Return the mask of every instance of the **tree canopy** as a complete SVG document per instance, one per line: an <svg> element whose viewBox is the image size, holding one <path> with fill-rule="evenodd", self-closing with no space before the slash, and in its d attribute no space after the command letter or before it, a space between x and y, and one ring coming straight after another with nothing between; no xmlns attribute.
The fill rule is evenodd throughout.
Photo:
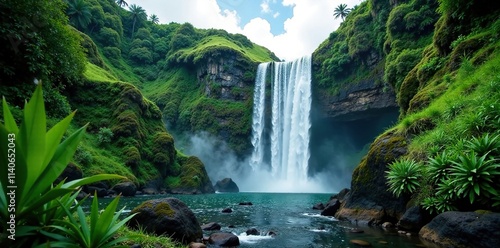
<svg viewBox="0 0 500 248"><path fill-rule="evenodd" d="M339 18L340 17L343 22L345 18L351 10L349 7L348 9L346 4L340 4L340 5L336 7L334 11L334 15L335 19Z"/></svg>

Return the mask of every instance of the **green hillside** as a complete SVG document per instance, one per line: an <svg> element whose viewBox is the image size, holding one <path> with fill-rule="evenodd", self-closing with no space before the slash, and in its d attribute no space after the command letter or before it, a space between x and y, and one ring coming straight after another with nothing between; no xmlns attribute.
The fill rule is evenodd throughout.
<svg viewBox="0 0 500 248"><path fill-rule="evenodd" d="M421 205L433 214L449 210L466 210L486 209L498 211L500 188L498 173L498 162L500 139L500 77L498 73L500 65L500 4L480 1L422 0L388 1L368 0L353 8L339 28L324 41L313 54L315 66L314 81L317 88L332 97L368 79L374 80L382 87L395 90L400 111L399 122L379 136L371 146L367 156L362 160L353 173L350 197L337 217L351 219L366 219L374 223L389 218L399 219L407 206ZM385 212L377 217L362 214L378 205ZM387 181L385 171L392 171L393 181ZM410 162L404 161L411 161L417 164L412 173ZM460 178L462 174L469 175L469 179ZM466 180L474 181L469 188ZM475 176L476 170L485 174ZM395 164L400 165L399 175Z"/></svg>

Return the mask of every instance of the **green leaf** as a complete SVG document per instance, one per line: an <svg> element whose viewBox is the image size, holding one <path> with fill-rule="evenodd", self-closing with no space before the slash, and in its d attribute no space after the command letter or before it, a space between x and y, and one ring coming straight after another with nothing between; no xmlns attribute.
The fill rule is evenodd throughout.
<svg viewBox="0 0 500 248"><path fill-rule="evenodd" d="M62 173L71 159L79 143L83 136L87 125L78 130L69 137L58 146L56 151L50 162L50 166L47 166L36 182L36 188L32 189L30 194L37 195L47 190L55 179Z"/></svg>
<svg viewBox="0 0 500 248"><path fill-rule="evenodd" d="M23 150L26 157L26 164L29 169L26 180L25 185L19 185L29 191L41 173L42 166L45 150L46 118L41 83L36 89L31 99L25 106L23 120L19 132L19 143L17 149ZM23 191L23 197L26 196L27 191Z"/></svg>
<svg viewBox="0 0 500 248"><path fill-rule="evenodd" d="M5 99L5 97L3 97L3 110L5 127L7 131L7 132L17 134L19 131L18 127L13 116Z"/></svg>
<svg viewBox="0 0 500 248"><path fill-rule="evenodd" d="M48 131L46 135L46 149L45 158L43 164L44 168L43 169L48 165L57 149L59 144L71 121L75 114L75 112L73 112L65 118L59 122Z"/></svg>

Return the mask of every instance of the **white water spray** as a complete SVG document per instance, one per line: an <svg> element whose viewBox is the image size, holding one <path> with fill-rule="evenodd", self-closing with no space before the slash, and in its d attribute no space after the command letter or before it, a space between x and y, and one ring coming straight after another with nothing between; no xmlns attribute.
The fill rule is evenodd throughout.
<svg viewBox="0 0 500 248"><path fill-rule="evenodd" d="M274 72L271 79L271 111L272 115L270 121L266 121L265 115L266 111L265 106L266 72L270 63L259 64L255 86L252 128L252 144L254 148L250 163L253 171L258 173L261 178L264 171L270 172L269 179L276 183L271 191L294 191L315 190L303 188L313 183L308 181L308 161L310 156L309 147L310 112L311 106L311 57L307 56L291 62L273 62L271 67ZM267 128L271 130L269 137L265 137ZM266 127L265 123L270 123L271 127ZM266 161L266 152L270 158ZM269 138L269 142L263 142Z"/></svg>

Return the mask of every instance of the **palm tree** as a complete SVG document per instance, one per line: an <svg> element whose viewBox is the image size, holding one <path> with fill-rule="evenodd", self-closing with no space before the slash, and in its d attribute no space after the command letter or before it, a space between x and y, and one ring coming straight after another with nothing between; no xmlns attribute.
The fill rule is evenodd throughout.
<svg viewBox="0 0 500 248"><path fill-rule="evenodd" d="M150 14L150 18L149 16L151 22L154 24L158 24L159 23L159 19L157 15L153 14L151 16Z"/></svg>
<svg viewBox="0 0 500 248"><path fill-rule="evenodd" d="M92 16L91 14L90 5L84 0L68 0L67 3L68 4L67 13L68 16L72 25L76 27L77 29L82 30L84 29L90 24Z"/></svg>
<svg viewBox="0 0 500 248"><path fill-rule="evenodd" d="M147 15L144 9L141 7L134 4L130 5L129 9L131 13L131 16L133 20L132 32L132 36L133 36L135 29L135 25L137 20L142 21L147 20Z"/></svg>
<svg viewBox="0 0 500 248"><path fill-rule="evenodd" d="M347 5L345 4L340 4L340 5L336 7L334 11L334 15L335 19L339 18L340 17L343 22L345 18L351 10L352 9L347 8Z"/></svg>
<svg viewBox="0 0 500 248"><path fill-rule="evenodd" d="M128 3L126 1L122 0L116 0L116 2L120 7L124 6L128 6Z"/></svg>

